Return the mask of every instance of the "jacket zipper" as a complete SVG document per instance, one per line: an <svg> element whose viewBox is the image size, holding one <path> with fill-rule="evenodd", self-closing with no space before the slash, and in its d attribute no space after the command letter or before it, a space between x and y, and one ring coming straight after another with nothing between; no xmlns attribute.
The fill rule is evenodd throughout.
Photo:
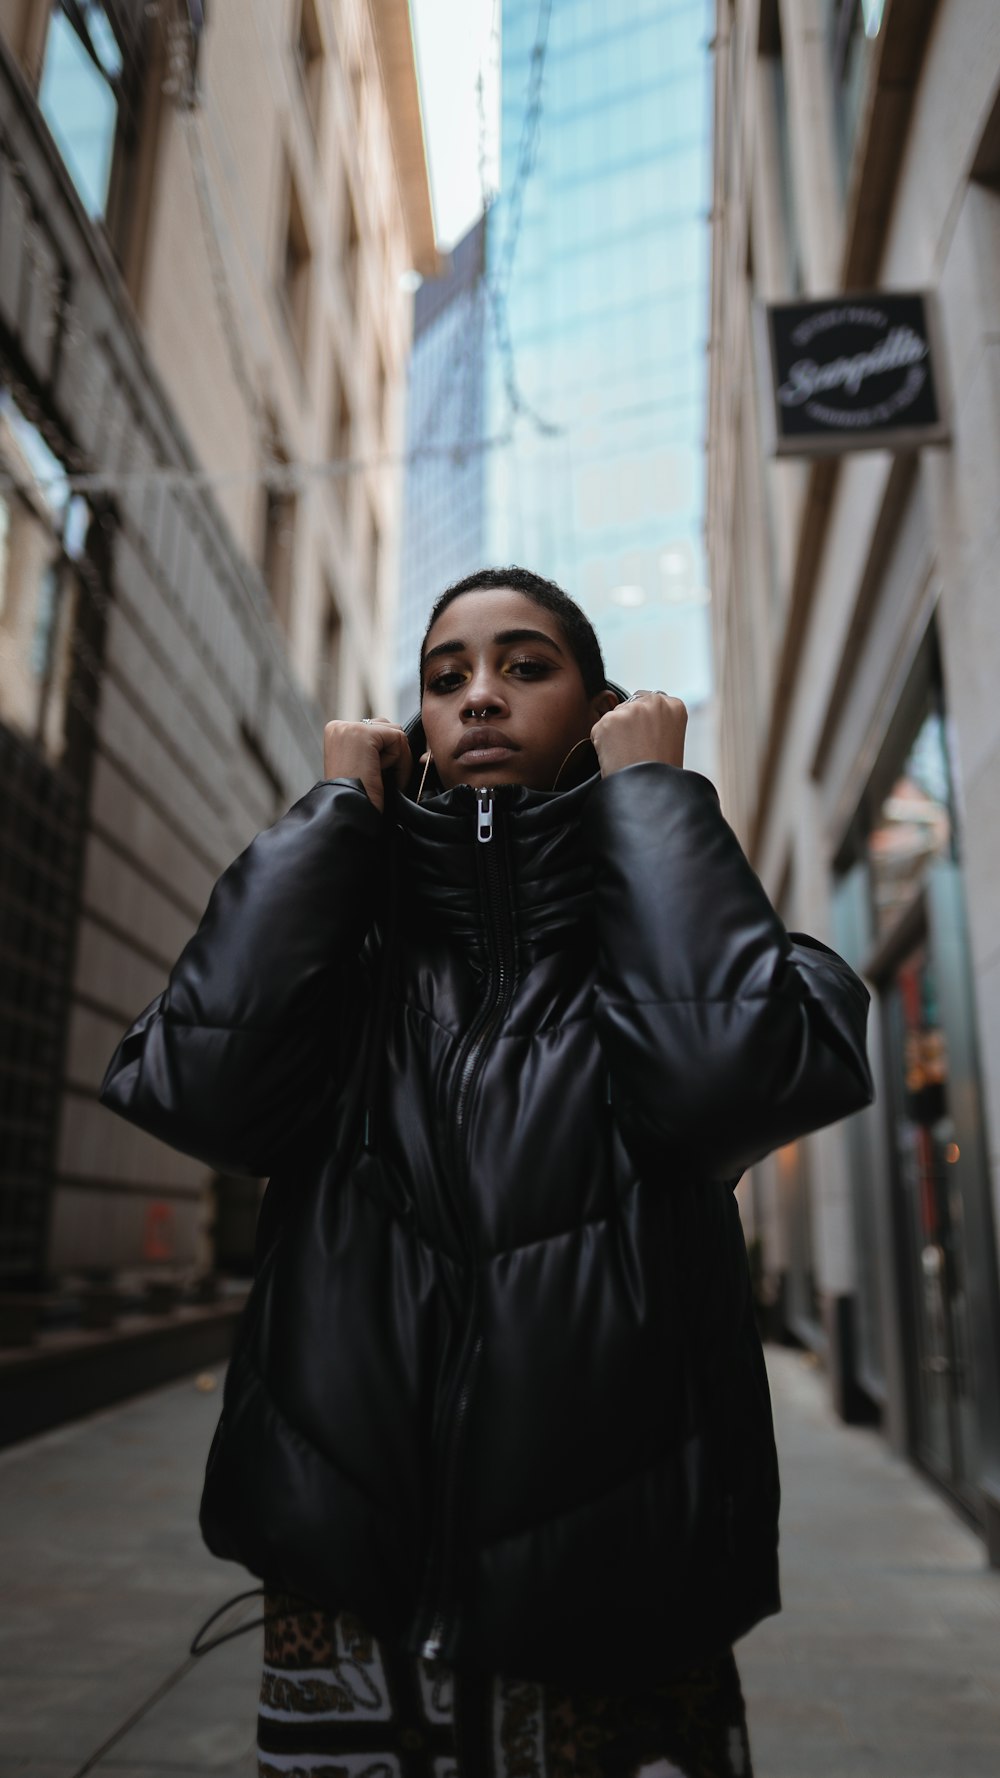
<svg viewBox="0 0 1000 1778"><path fill-rule="evenodd" d="M494 844L495 817L493 792L487 786L477 790L476 845L483 845L480 881L484 895L491 982L484 1008L469 1034L460 1066L453 1127L452 1156L456 1181L462 1176L464 1125L472 1087L484 1059L486 1049L509 1004L513 987L516 957L509 903L509 890L500 847ZM429 1626L419 1643L422 1657L437 1660L445 1643L448 1606L454 1590L458 1486L463 1437L468 1418L475 1373L482 1346L482 1335L477 1331L478 1291L475 1256L467 1225L462 1221L472 1281L466 1325L453 1388L454 1412L448 1434L438 1499L440 1503L431 1549L420 1620ZM461 1221L461 1202L455 1204Z"/></svg>

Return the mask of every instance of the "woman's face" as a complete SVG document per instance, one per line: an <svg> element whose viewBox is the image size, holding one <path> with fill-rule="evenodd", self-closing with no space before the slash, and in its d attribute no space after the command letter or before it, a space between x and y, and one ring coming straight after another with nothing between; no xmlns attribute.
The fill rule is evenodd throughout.
<svg viewBox="0 0 1000 1778"><path fill-rule="evenodd" d="M422 720L427 743L443 787L512 783L550 790L569 751L589 734L598 717L615 704L614 694L606 691L588 699L579 667L554 615L512 588L462 593L443 611L427 637L423 658Z"/></svg>

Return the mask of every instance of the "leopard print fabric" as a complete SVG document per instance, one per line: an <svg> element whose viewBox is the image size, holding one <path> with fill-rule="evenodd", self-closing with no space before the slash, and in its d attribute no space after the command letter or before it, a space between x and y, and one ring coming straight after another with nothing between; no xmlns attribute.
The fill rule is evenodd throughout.
<svg viewBox="0 0 1000 1778"><path fill-rule="evenodd" d="M266 1605L265 1654L258 1723L258 1778L753 1778L744 1706L733 1654L691 1670L639 1696L572 1694L534 1682L456 1674L440 1662L428 1662L375 1639L349 1613L331 1614L273 1594Z"/></svg>

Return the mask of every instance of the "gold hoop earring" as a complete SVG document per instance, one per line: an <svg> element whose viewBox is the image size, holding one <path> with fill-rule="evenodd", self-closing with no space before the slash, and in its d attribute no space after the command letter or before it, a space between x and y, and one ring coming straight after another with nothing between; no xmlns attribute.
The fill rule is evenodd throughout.
<svg viewBox="0 0 1000 1778"><path fill-rule="evenodd" d="M428 749L425 759L424 768L416 798L417 805L421 800L428 771L432 762L432 755Z"/></svg>
<svg viewBox="0 0 1000 1778"><path fill-rule="evenodd" d="M581 738L568 752L562 762L557 772L552 788L553 792L557 789L559 780L566 766L573 755L579 748L587 744L590 740L590 736L588 735Z"/></svg>

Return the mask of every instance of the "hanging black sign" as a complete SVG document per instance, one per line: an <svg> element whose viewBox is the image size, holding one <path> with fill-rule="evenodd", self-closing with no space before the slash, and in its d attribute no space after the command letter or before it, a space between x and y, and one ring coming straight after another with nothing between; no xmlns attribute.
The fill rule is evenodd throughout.
<svg viewBox="0 0 1000 1778"><path fill-rule="evenodd" d="M817 455L869 448L913 449L923 444L946 442L949 436L942 411L939 374L930 300L922 293L871 293L771 305L758 310L759 342L763 352L772 448L778 455Z"/></svg>

